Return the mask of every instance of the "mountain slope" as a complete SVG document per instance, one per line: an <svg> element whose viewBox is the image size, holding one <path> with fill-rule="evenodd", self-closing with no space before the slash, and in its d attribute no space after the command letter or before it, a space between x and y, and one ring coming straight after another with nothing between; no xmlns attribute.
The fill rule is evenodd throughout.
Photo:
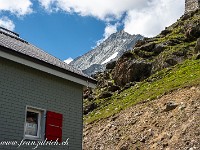
<svg viewBox="0 0 200 150"><path fill-rule="evenodd" d="M153 38L147 38L137 43L134 49L123 54L112 67L106 69L103 73L99 73L93 76L98 80L97 88L93 90L87 89L84 94L84 119L85 123L84 134L84 149L90 150L94 149L111 150L130 150L135 149L140 150L153 149L190 149L188 150L200 149L200 128L199 124L200 108L200 10L183 15L177 22L163 30L160 34Z"/></svg>
<svg viewBox="0 0 200 150"><path fill-rule="evenodd" d="M81 70L83 70L83 72L89 75L90 75L96 72L101 71L105 69L105 64L112 60L119 58L125 51L132 49L136 42L139 40L143 39L144 38L140 35L131 35L127 33L122 30L118 32L113 34L105 40L105 41L95 48L82 56L81 56L77 58L69 64Z"/></svg>
<svg viewBox="0 0 200 150"><path fill-rule="evenodd" d="M200 86L194 86L181 89L177 90L170 93L156 100L144 103L138 104L125 110L124 110L117 114L107 118L106 119L102 119L94 123L86 125L84 129L84 150L92 150L96 149L101 150L157 150L161 149L170 150L178 150L176 149L185 150L190 149L196 150L200 149ZM165 111L166 107L166 103L172 102L178 105L175 109L169 111Z"/></svg>

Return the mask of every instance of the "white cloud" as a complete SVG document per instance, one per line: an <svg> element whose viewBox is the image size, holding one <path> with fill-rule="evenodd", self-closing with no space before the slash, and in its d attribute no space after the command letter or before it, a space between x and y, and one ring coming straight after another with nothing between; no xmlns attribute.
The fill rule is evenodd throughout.
<svg viewBox="0 0 200 150"><path fill-rule="evenodd" d="M119 23L117 23L113 25L109 24L106 26L104 34L104 38L107 38L112 34L116 32L117 32L117 28L119 25Z"/></svg>
<svg viewBox="0 0 200 150"><path fill-rule="evenodd" d="M39 0L39 1L44 8L50 11L51 11L56 8L63 10L70 13L77 13L81 15L82 16L93 16L98 18L99 19L104 20L112 18L120 18L122 14L123 13L134 8L137 9L139 9L146 5L146 0L100 0L54 0Z"/></svg>
<svg viewBox="0 0 200 150"><path fill-rule="evenodd" d="M131 34L135 34L138 33L142 34L146 36L153 36L157 34L165 27L176 21L177 18L181 16L184 12L184 4L185 0L39 0L40 4L47 10L51 12L52 11L57 10L55 11L61 10L70 13L76 13L82 16L91 16L104 21L108 24L105 30L104 39L106 36L106 32L113 31L115 27L111 28L109 22L112 21L121 22L124 26L125 31ZM125 18L122 20L123 16ZM124 16L122 15L127 14Z"/></svg>
<svg viewBox="0 0 200 150"><path fill-rule="evenodd" d="M10 30L13 31L15 29L15 25L12 20L11 20L7 17L4 17L0 18L0 26Z"/></svg>
<svg viewBox="0 0 200 150"><path fill-rule="evenodd" d="M68 64L72 61L74 60L70 57L65 60L63 61Z"/></svg>
<svg viewBox="0 0 200 150"><path fill-rule="evenodd" d="M97 46L107 39L110 35L117 32L117 29L119 25L119 23L117 23L113 25L112 25L108 23L106 27L105 28L103 36L104 37L96 42L96 46ZM93 48L95 48L94 46Z"/></svg>
<svg viewBox="0 0 200 150"><path fill-rule="evenodd" d="M125 31L131 34L141 34L150 37L154 36L160 33L160 31L174 22L183 14L184 10L184 0L174 0L154 0L154 2L146 8L140 11L139 11L134 10L128 11L127 16L124 22L124 25Z"/></svg>
<svg viewBox="0 0 200 150"><path fill-rule="evenodd" d="M8 11L12 13L17 15L18 16L27 15L25 14L30 14L32 11L32 4L30 0L0 0L0 11Z"/></svg>

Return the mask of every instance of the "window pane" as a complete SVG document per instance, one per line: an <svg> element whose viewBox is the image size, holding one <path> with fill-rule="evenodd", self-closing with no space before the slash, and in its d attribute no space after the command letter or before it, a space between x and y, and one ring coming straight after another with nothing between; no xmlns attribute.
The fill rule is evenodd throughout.
<svg viewBox="0 0 200 150"><path fill-rule="evenodd" d="M26 128L25 133L26 135L37 136L38 130L38 120L39 114L34 112L27 111L26 122Z"/></svg>

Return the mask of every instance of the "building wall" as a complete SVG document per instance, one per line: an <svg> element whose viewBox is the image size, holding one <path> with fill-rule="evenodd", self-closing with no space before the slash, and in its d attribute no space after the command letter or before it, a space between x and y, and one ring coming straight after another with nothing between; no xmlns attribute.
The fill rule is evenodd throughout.
<svg viewBox="0 0 200 150"><path fill-rule="evenodd" d="M187 13L191 11L194 11L200 8L200 0L186 0L185 3L185 13Z"/></svg>
<svg viewBox="0 0 200 150"><path fill-rule="evenodd" d="M39 146L37 150L82 150L82 90L82 86L48 74L33 69L4 59L0 57L0 141L17 141L19 142L23 139L24 131L25 113L26 105L28 105L52 111L63 114L63 142L69 137L69 142L68 146ZM9 149L11 150L16 149L17 146L0 146L0 150L5 150ZM30 146L21 146L18 150L29 150L33 148Z"/></svg>

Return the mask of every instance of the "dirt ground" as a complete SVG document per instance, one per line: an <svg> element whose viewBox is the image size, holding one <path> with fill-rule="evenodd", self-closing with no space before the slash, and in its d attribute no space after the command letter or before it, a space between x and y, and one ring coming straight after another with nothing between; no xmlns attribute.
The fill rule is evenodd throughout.
<svg viewBox="0 0 200 150"><path fill-rule="evenodd" d="M84 134L83 149L86 150L200 150L200 85L195 87L190 87L174 91L155 100L149 102L138 104L119 113L115 115L105 119L85 125L84 130Z"/></svg>

